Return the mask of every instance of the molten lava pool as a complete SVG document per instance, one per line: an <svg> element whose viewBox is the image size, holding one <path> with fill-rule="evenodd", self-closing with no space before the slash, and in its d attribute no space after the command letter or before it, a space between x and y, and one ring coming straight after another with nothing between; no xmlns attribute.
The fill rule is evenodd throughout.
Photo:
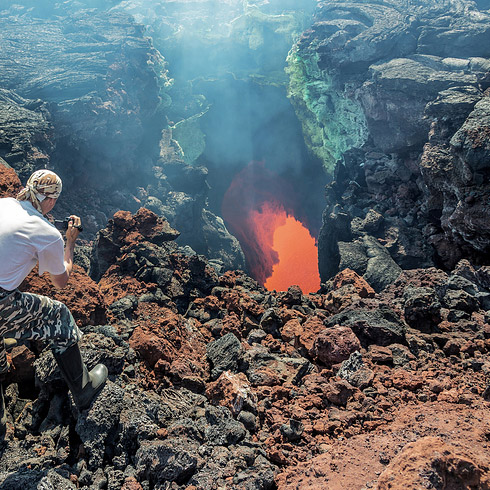
<svg viewBox="0 0 490 490"><path fill-rule="evenodd" d="M292 216L288 216L284 208L276 203L265 203L260 210L251 212L250 217L251 227L258 246L265 255L270 255L272 260L272 273L265 278L263 285L269 290L285 291L292 285L298 285L304 293L317 291L320 286L320 280L317 263L317 248L315 241L306 227L299 221Z"/></svg>
<svg viewBox="0 0 490 490"><path fill-rule="evenodd" d="M304 293L315 292L320 288L320 280L317 263L317 247L315 243L315 239L311 236L307 228L293 217L287 216L283 225L277 227L274 232L272 249L278 253L278 261L273 267L272 275L268 277L264 285L269 290L276 290L280 291L285 290L292 284L299 285Z"/></svg>
<svg viewBox="0 0 490 490"><path fill-rule="evenodd" d="M254 163L237 175L224 197L222 212L227 225L240 242L245 255L250 274L268 290L286 291L291 285L298 285L304 293L315 292L320 288L320 279L318 269L317 247L315 241L307 227L293 215L293 211L286 211L294 208L293 200L286 186L280 183L280 179L265 169L263 163Z"/></svg>

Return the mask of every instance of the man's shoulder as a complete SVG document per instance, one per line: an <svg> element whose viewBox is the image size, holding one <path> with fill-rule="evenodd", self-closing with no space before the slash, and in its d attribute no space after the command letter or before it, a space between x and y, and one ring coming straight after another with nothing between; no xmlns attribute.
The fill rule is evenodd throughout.
<svg viewBox="0 0 490 490"><path fill-rule="evenodd" d="M36 220L37 228L37 233L45 236L46 237L51 237L53 241L58 239L62 240L62 236L59 230L45 218L42 216L38 216Z"/></svg>
<svg viewBox="0 0 490 490"><path fill-rule="evenodd" d="M20 202L16 199L12 197L4 197L0 199L0 211L3 217L8 218L16 217L20 214L24 214L25 212L22 207Z"/></svg>
<svg viewBox="0 0 490 490"><path fill-rule="evenodd" d="M15 198L11 197L3 197L1 198L0 199L0 205L3 206L10 206L19 205L20 203Z"/></svg>
<svg viewBox="0 0 490 490"><path fill-rule="evenodd" d="M50 241L62 240L62 236L58 229L51 223L38 211L37 211L29 201L20 201L19 203L27 215L25 218L30 224L31 231L34 236L44 237L43 241L49 240Z"/></svg>

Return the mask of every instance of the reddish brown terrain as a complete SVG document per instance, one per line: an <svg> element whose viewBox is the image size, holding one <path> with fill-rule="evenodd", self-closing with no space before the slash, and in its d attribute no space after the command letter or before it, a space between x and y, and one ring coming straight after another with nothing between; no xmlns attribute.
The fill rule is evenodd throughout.
<svg viewBox="0 0 490 490"><path fill-rule="evenodd" d="M103 360L109 367L110 381L90 410L76 419L50 354L37 343L17 346L10 352L14 367L7 389L9 423L0 463L2 474L0 488L17 488L14 482L52 482L52 488L101 488L129 490L164 489L359 489L490 489L488 373L490 344L489 305L490 267L475 268L463 259L450 274L435 268L402 271L395 283L378 293L354 271L345 268L315 294L305 295L294 285L285 292L268 292L239 270L219 276L201 255L185 255L173 241L178 235L163 219L142 208L137 213L117 212L94 243L81 247L78 263L87 265L96 282L78 265L67 289L55 291L46 278L31 274L22 287L65 301L86 334L81 342L90 364ZM2 171L0 187L6 196L19 186L11 172Z"/></svg>

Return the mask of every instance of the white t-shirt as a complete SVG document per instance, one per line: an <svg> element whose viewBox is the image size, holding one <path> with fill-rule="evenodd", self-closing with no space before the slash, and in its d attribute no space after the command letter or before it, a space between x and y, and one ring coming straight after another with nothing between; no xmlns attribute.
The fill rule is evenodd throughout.
<svg viewBox="0 0 490 490"><path fill-rule="evenodd" d="M64 256L64 243L60 232L39 212L35 209L29 201L18 201L13 198L0 198L0 287L10 291L18 287L33 268L39 262L39 275L48 272L54 275L65 273Z"/></svg>

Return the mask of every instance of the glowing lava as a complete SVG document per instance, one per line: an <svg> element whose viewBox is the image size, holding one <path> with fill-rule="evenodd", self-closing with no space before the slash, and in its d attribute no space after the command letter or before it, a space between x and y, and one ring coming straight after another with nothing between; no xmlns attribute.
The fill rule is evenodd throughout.
<svg viewBox="0 0 490 490"><path fill-rule="evenodd" d="M272 249L278 253L278 262L274 265L272 274L266 281L264 285L268 290L274 290L284 291L292 284L299 285L303 293L316 292L320 287L320 280L317 263L317 248L315 240L301 222L297 221L294 217L286 216L284 211L285 223L275 229Z"/></svg>
<svg viewBox="0 0 490 490"><path fill-rule="evenodd" d="M265 168L264 162L253 162L236 176L223 198L222 214L230 230L238 239L244 252L250 274L267 289L286 290L292 285L299 285L304 293L317 291L321 285L318 271L317 248L315 242L307 228L296 217L292 210L298 208L293 187Z"/></svg>

